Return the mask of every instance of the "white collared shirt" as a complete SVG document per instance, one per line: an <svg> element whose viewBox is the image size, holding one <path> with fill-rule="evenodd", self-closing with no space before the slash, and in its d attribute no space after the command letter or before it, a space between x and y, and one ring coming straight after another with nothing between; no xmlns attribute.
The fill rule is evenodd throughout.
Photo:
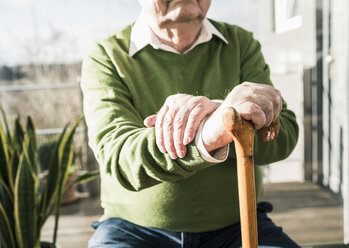
<svg viewBox="0 0 349 248"><path fill-rule="evenodd" d="M131 57L139 51L149 44L155 49L159 49L175 53L180 54L180 52L173 48L161 42L159 38L153 32L148 24L149 23L145 14L141 12L134 25L131 32L129 54ZM184 54L188 52L194 48L198 45L206 42L212 39L213 35L217 36L219 38L227 44L229 43L222 34L206 19L204 19L202 27L199 36L195 42L193 43L191 47L184 52Z"/></svg>
<svg viewBox="0 0 349 248"><path fill-rule="evenodd" d="M148 24L148 20L145 14L141 12L134 25L131 32L129 54L131 57L141 50L149 44L155 49L159 49L179 54L181 53L172 47L165 44L156 36ZM195 139L195 143L203 159L209 162L215 163L219 163L224 161L227 159L229 151L229 144L217 150L213 156L206 150L202 140L202 130L205 119L201 123L196 135ZM205 18L199 35L197 39L190 48L185 51L184 54L188 52L200 44L210 41L214 35L221 39L224 43L228 44L228 42L222 34Z"/></svg>

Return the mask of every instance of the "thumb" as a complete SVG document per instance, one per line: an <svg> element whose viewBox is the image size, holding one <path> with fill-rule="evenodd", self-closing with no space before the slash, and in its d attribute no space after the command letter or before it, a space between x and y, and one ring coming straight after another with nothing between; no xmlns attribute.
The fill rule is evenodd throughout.
<svg viewBox="0 0 349 248"><path fill-rule="evenodd" d="M156 122L157 115L155 114L153 115L151 115L145 118L144 121L144 125L149 128L154 126Z"/></svg>

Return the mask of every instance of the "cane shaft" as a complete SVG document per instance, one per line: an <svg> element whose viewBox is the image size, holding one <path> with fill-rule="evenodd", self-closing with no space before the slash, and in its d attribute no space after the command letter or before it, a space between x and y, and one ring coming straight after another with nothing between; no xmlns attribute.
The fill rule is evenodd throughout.
<svg viewBox="0 0 349 248"><path fill-rule="evenodd" d="M225 127L233 138L234 141L237 159L237 172L239 196L240 220L241 225L242 247L245 248L258 248L258 243L257 214L256 207L255 181L254 172L253 152L254 134L254 127L250 121L247 121L241 118L238 112L232 107L227 107L223 113L222 117L223 123ZM278 118L270 125L272 126L260 129L257 133L260 140L264 142L270 142L277 137L279 130L279 120Z"/></svg>
<svg viewBox="0 0 349 248"><path fill-rule="evenodd" d="M257 218L256 213L256 206L255 187L254 170L253 159L252 155L247 157L237 157L237 164L238 182L239 196L240 218L241 224L242 248L257 248L258 246Z"/></svg>

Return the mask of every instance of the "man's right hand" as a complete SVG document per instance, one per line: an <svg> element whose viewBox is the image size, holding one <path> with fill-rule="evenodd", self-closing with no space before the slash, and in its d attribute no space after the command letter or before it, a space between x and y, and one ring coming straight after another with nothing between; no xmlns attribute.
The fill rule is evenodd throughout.
<svg viewBox="0 0 349 248"><path fill-rule="evenodd" d="M268 85L246 82L235 87L229 94L221 106L207 118L203 127L202 136L203 142L205 147L208 152L218 149L232 142L232 138L223 125L222 120L222 110L226 107L232 106L239 112L241 117L252 122L257 130L263 127L268 126L278 117L282 109L282 100L280 91Z"/></svg>
<svg viewBox="0 0 349 248"><path fill-rule="evenodd" d="M181 158L185 157L187 150L185 146L192 142L199 127L201 122L209 115L218 108L220 104L209 99L203 96L195 96L184 94L176 94L168 97L160 110L156 115L152 115L146 118L144 121L145 126L150 127L155 126L156 142L159 149L163 153L168 153L172 159Z"/></svg>

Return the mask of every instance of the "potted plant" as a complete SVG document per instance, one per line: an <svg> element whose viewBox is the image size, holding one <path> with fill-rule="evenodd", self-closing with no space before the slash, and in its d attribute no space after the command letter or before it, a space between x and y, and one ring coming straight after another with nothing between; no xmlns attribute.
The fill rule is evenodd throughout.
<svg viewBox="0 0 349 248"><path fill-rule="evenodd" d="M59 140L57 136L48 140L44 142L39 146L38 151L38 159L40 167L40 174L43 176L47 175L48 168L50 160L50 152L54 149L57 144ZM79 198L76 185L72 185L69 189L66 190L61 199L61 203L62 205L74 202L75 201ZM76 179L79 173L77 164L75 163L75 159L76 155L74 151L73 155L73 159L68 173L68 177L66 181L66 185L68 185ZM41 184L45 184L47 180L44 176Z"/></svg>
<svg viewBox="0 0 349 248"><path fill-rule="evenodd" d="M39 192L39 175L40 171L37 160L37 154L35 128L32 118L28 116L26 128L23 128L19 116L15 121L14 127L11 132L3 109L1 109L4 125L0 121L0 247L7 248L21 248L56 247L56 242L60 208L61 197L67 189L73 185L91 180L99 176L97 171L80 174L74 181L66 185L66 182L73 158L73 150L72 146L74 131L82 118L81 116L68 131L67 125L60 136L57 143L50 152L50 158L47 173L47 182ZM53 239L52 243L46 244L40 241L40 235L42 227L49 216L55 210L55 221Z"/></svg>

